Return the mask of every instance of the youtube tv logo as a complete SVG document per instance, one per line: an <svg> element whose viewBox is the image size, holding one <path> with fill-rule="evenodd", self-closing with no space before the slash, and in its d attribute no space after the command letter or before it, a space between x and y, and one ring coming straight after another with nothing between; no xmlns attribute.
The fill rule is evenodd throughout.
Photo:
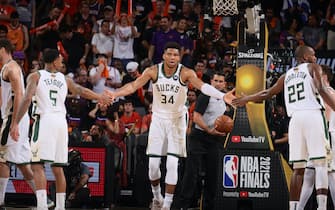
<svg viewBox="0 0 335 210"><path fill-rule="evenodd" d="M231 138L231 142L236 143L240 143L241 141L241 136L232 136Z"/></svg>
<svg viewBox="0 0 335 210"><path fill-rule="evenodd" d="M249 195L247 191L241 191L240 193L240 197L243 198L247 198Z"/></svg>

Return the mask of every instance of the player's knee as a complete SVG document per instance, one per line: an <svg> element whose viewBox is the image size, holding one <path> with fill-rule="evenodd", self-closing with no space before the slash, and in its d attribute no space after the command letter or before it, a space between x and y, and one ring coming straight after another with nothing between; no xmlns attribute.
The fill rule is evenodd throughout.
<svg viewBox="0 0 335 210"><path fill-rule="evenodd" d="M324 157L324 159L319 159L311 160L313 166L316 167L327 167L327 161Z"/></svg>
<svg viewBox="0 0 335 210"><path fill-rule="evenodd" d="M160 179L161 175L160 168L160 158L158 158L150 157L149 160L149 179L153 181L153 180L157 180Z"/></svg>
<svg viewBox="0 0 335 210"><path fill-rule="evenodd" d="M176 185L177 184L178 176L178 161L179 161L178 157L173 156L169 155L168 154L167 159L166 167L167 171L166 178L165 182L168 184L172 185Z"/></svg>
<svg viewBox="0 0 335 210"><path fill-rule="evenodd" d="M318 159L316 160L312 160L315 168L315 185L316 189L327 189L328 187L328 175L327 164L327 160L325 159Z"/></svg>
<svg viewBox="0 0 335 210"><path fill-rule="evenodd" d="M307 168L306 167L306 162L294 162L293 165L293 169L298 169L296 170L301 169Z"/></svg>

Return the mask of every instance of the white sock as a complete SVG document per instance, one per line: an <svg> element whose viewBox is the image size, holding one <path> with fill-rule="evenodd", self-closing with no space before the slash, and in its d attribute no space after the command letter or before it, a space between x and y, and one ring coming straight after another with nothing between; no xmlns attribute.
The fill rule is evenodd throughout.
<svg viewBox="0 0 335 210"><path fill-rule="evenodd" d="M174 194L165 193L164 201L163 206L164 207L170 209L173 199Z"/></svg>
<svg viewBox="0 0 335 210"><path fill-rule="evenodd" d="M308 201L310 197L313 192L315 179L315 171L312 169L306 168L304 174L304 176L303 183L299 200L299 203L297 207L297 210L304 210L304 208Z"/></svg>
<svg viewBox="0 0 335 210"><path fill-rule="evenodd" d="M43 190L36 190L37 205L37 209L48 209L47 204L47 194L46 190L42 189Z"/></svg>
<svg viewBox="0 0 335 210"><path fill-rule="evenodd" d="M7 185L9 178L0 178L0 205L4 205L5 194Z"/></svg>
<svg viewBox="0 0 335 210"><path fill-rule="evenodd" d="M297 208L299 201L289 201L289 210L297 210Z"/></svg>
<svg viewBox="0 0 335 210"><path fill-rule="evenodd" d="M26 180L26 181L34 193L36 193L36 186L34 180L34 179L30 180Z"/></svg>
<svg viewBox="0 0 335 210"><path fill-rule="evenodd" d="M331 196L332 200L335 206L335 173L333 172L329 173L328 174L328 179L329 189Z"/></svg>
<svg viewBox="0 0 335 210"><path fill-rule="evenodd" d="M56 193L56 205L55 210L65 210L65 201L66 193Z"/></svg>
<svg viewBox="0 0 335 210"><path fill-rule="evenodd" d="M315 197L317 198L318 208L316 209L320 210L318 209L322 210L326 210L327 208L327 195L321 194L319 194Z"/></svg>
<svg viewBox="0 0 335 210"><path fill-rule="evenodd" d="M159 183L157 186L155 186L151 185L153 196L155 200L160 200L162 199L161 188Z"/></svg>

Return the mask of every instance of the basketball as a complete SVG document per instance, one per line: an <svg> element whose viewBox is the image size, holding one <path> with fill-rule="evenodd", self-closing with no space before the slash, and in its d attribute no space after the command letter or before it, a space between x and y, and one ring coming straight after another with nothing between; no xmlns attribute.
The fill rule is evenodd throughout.
<svg viewBox="0 0 335 210"><path fill-rule="evenodd" d="M231 132L233 128L233 124L234 124L232 119L228 116L226 115L222 115L218 117L215 121L214 126L217 131L227 133Z"/></svg>

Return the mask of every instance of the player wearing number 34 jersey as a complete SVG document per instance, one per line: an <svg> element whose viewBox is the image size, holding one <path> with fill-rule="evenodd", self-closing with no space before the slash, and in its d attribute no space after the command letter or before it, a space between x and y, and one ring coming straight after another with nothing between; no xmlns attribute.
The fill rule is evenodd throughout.
<svg viewBox="0 0 335 210"><path fill-rule="evenodd" d="M187 68L180 64L180 47L178 43L170 42L164 46L163 62L157 65L152 66L148 68L134 81L127 84L112 94L112 98L129 95L144 85L151 79L153 83L153 94L152 121L150 125L148 140L147 153L149 156L149 176L152 186L153 196L154 194L152 209L170 209L178 175L178 157L182 157L186 156L186 137L187 119L186 115L187 111L185 106L187 91L186 83L190 83L205 94L216 98L223 99L229 104L234 97L232 92L225 94L219 91L215 88L207 84L205 84L198 78L193 70ZM165 182L166 184L166 190L164 201L161 194L160 185L161 172L160 174L160 156L167 156L166 165L167 170Z"/></svg>
<svg viewBox="0 0 335 210"><path fill-rule="evenodd" d="M185 157L186 155L186 143L185 139L186 137L187 119L186 115L187 111L185 104L187 97L187 86L180 80L180 72L183 66L178 63L176 70L168 77L164 72L164 63L157 64L157 77L156 81L153 81L153 97L152 112L153 110L152 120L149 131L147 154L153 156L160 156L168 154Z"/></svg>

